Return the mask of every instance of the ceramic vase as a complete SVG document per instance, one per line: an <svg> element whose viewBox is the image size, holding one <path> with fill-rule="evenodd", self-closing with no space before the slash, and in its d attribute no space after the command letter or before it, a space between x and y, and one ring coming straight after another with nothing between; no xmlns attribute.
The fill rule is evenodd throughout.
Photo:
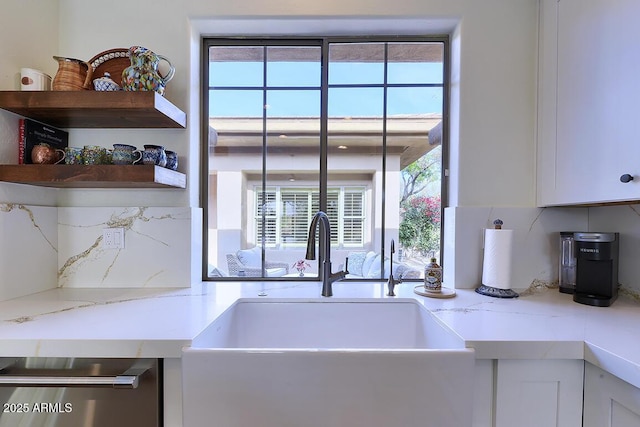
<svg viewBox="0 0 640 427"><path fill-rule="evenodd" d="M122 79L123 89L126 91L154 91L164 96L165 85L174 77L175 69L166 57L159 55L144 47L138 46L133 46L129 48L131 65L123 70ZM169 65L169 70L165 76L160 75L158 71L158 65L161 60L166 61Z"/></svg>

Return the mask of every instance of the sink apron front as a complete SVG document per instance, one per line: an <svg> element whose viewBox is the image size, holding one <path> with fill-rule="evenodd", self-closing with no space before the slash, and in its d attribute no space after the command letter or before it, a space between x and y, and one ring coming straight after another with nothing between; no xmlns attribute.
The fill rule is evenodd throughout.
<svg viewBox="0 0 640 427"><path fill-rule="evenodd" d="M318 301L277 301L261 302L241 300L220 316L194 340L192 346L183 350L183 418L185 427L209 426L224 427L379 427L397 426L408 427L463 427L471 425L474 355L473 349L465 349L461 340L441 325L430 312L412 300L397 300L384 302L327 300Z"/></svg>

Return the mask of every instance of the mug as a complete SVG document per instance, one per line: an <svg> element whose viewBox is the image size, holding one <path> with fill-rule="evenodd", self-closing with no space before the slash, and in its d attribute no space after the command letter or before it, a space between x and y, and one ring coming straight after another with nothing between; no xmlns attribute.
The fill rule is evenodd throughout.
<svg viewBox="0 0 640 427"><path fill-rule="evenodd" d="M172 151L166 151L166 155L167 159L165 167L172 170L177 170L178 166L178 157L176 152Z"/></svg>
<svg viewBox="0 0 640 427"><path fill-rule="evenodd" d="M126 144L113 144L114 148L112 154L112 163L118 165L129 165L138 163L142 159L143 155L141 151L140 151L134 146Z"/></svg>
<svg viewBox="0 0 640 427"><path fill-rule="evenodd" d="M32 163L37 164L57 164L61 162L65 159L65 151L63 150L52 147L48 144L44 143L39 143L33 147L31 153L31 157Z"/></svg>
<svg viewBox="0 0 640 427"><path fill-rule="evenodd" d="M111 149L107 149L105 148L102 159L102 163L100 164L104 164L108 165L113 164L113 150Z"/></svg>
<svg viewBox="0 0 640 427"><path fill-rule="evenodd" d="M83 164L83 152L82 148L76 147L65 147L65 164Z"/></svg>
<svg viewBox="0 0 640 427"><path fill-rule="evenodd" d="M106 155L106 148L99 146L85 145L82 151L82 160L84 165L95 165L104 164L105 159Z"/></svg>
<svg viewBox="0 0 640 427"><path fill-rule="evenodd" d="M150 165L157 165L162 167L166 166L167 158L165 150L163 146L155 145L144 145L144 150L142 153L142 163Z"/></svg>
<svg viewBox="0 0 640 427"><path fill-rule="evenodd" d="M47 91L51 90L52 77L38 70L30 68L20 68L21 84L21 91Z"/></svg>

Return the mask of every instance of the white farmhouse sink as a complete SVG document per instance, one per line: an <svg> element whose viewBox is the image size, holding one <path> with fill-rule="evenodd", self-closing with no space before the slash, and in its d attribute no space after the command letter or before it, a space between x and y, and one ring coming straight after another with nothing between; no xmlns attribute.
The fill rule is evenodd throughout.
<svg viewBox="0 0 640 427"><path fill-rule="evenodd" d="M430 312L413 299L345 300L324 298L316 300L239 300L203 331L183 353L183 401L184 427L211 425L218 427L234 426L291 427L404 426L464 427L471 425L474 351L465 348L462 340L438 321Z"/></svg>
<svg viewBox="0 0 640 427"><path fill-rule="evenodd" d="M193 341L192 347L203 348L288 348L343 349L444 349L464 348L463 340L445 327L427 310L413 299L395 300L383 300L345 301L337 299L329 302L322 300L301 301L291 300L268 301L240 300L224 313Z"/></svg>

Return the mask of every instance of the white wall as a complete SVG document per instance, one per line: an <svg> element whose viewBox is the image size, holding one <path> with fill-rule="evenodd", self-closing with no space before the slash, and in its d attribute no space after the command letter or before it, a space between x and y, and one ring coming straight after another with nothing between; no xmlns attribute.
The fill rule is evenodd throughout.
<svg viewBox="0 0 640 427"><path fill-rule="evenodd" d="M51 56L57 55L58 39L58 1L12 0L3 0L2 5L2 25L0 25L0 37L3 41L0 45L0 53L2 60L0 67L0 90L20 90L19 70L23 67L39 69L53 77L57 68L57 63Z"/></svg>
<svg viewBox="0 0 640 427"><path fill-rule="evenodd" d="M0 90L20 90L20 68L27 67L41 70L53 77L57 68L57 62L51 57L57 54L58 40L58 1L32 1L9 0L2 2L2 15L0 29L0 74ZM55 192L9 184L0 184L0 202L15 203L23 203L33 205L52 205L55 200ZM4 111L0 111L0 163L17 163L17 154L18 116Z"/></svg>

